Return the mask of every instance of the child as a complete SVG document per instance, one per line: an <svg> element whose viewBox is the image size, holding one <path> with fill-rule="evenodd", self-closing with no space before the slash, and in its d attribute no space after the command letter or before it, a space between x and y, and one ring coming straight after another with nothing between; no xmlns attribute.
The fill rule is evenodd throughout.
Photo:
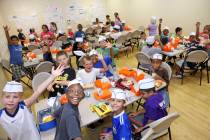
<svg viewBox="0 0 210 140"><path fill-rule="evenodd" d="M57 34L57 29L58 31L56 23L54 22L50 22L50 31L55 34Z"/></svg>
<svg viewBox="0 0 210 140"><path fill-rule="evenodd" d="M88 84L93 83L96 81L97 76L99 76L101 72L102 73L103 73L107 71L108 70L107 67L106 63L103 61L101 61L103 65L103 68L93 68L93 64L90 56L84 56L82 60L83 60L83 65L84 69L79 70L77 73L77 77L81 78L82 79L82 83L84 84Z"/></svg>
<svg viewBox="0 0 210 140"><path fill-rule="evenodd" d="M149 36L153 36L157 35L157 30L156 19L157 21L156 17L152 17L151 19L151 23L148 25L149 35Z"/></svg>
<svg viewBox="0 0 210 140"><path fill-rule="evenodd" d="M41 140L41 139L32 115L28 108L29 108L36 102L38 98L41 94L46 88L54 79L55 77L60 75L61 73L62 75L63 67L59 66L56 70L52 69L52 73L50 77L41 84L40 85L37 90L33 93L31 97L28 98L23 101L20 101L23 99L21 99L23 92L23 86L19 83L14 81L10 82L7 82L3 89L2 97L2 101L5 108L1 109L0 112L0 124L7 133L10 139L15 140L29 140L27 139L34 140Z"/></svg>
<svg viewBox="0 0 210 140"><path fill-rule="evenodd" d="M111 23L110 15L106 15L106 24L104 25L110 25Z"/></svg>
<svg viewBox="0 0 210 140"><path fill-rule="evenodd" d="M145 32L141 32L140 37L140 42L139 44L140 48L140 52L141 50L141 49L147 45L146 40L146 33Z"/></svg>
<svg viewBox="0 0 210 140"><path fill-rule="evenodd" d="M74 34L72 29L69 25L67 29L69 30L68 31L67 35L69 39L73 40L74 38Z"/></svg>
<svg viewBox="0 0 210 140"><path fill-rule="evenodd" d="M104 68L103 63L104 63L106 64L108 68L106 69L108 69L104 74L104 76L108 77L112 77L113 76L112 59L110 57L106 56L107 57L100 56L100 54L95 50L91 50L90 54L89 54L91 58L93 63L93 67L96 68ZM100 58L101 57L103 58Z"/></svg>
<svg viewBox="0 0 210 140"><path fill-rule="evenodd" d="M137 132L141 131L142 127L146 125L167 115L166 107L165 109L164 106L164 101L162 95L158 94L160 93L155 93L155 83L154 79L148 78L146 79L144 79L139 82L139 88L142 95L142 98L146 100L144 104L144 108L141 110L135 113L132 113L128 116L131 118L131 122L132 122L137 125L141 127L139 128L137 128L136 131ZM133 118L137 116L139 116L139 123L137 124L134 120Z"/></svg>
<svg viewBox="0 0 210 140"><path fill-rule="evenodd" d="M42 48L43 56L43 61L49 61L53 63L54 63L54 60L53 60L51 52L49 46L45 43Z"/></svg>
<svg viewBox="0 0 210 140"><path fill-rule="evenodd" d="M187 47L187 51L186 55L191 52L197 50L203 50L203 47L199 45L199 41L196 40L196 34L195 32L191 32L189 36L188 42L186 44L185 42L186 49ZM184 59L182 59L176 62L176 70L175 77L179 78L183 78L181 77L183 76L181 71L182 70L181 68L184 62ZM190 62L186 62L184 65L188 66L190 69L194 69L194 68L196 65L196 63Z"/></svg>
<svg viewBox="0 0 210 140"><path fill-rule="evenodd" d="M17 29L18 35L18 37L20 41L22 46L24 46L24 43L26 39L25 35L22 33L22 29L20 28L21 29Z"/></svg>
<svg viewBox="0 0 210 140"><path fill-rule="evenodd" d="M167 70L161 67L162 62L162 58L163 58L161 54L154 54L152 58L152 62L151 60L152 63L150 71L150 73L152 73L153 78L156 80L160 80L164 82L166 82L167 85L166 88L163 88L159 91L158 91L163 97L165 103L165 107L169 107L169 99L168 90L169 80L169 76Z"/></svg>
<svg viewBox="0 0 210 140"><path fill-rule="evenodd" d="M151 57L156 53L161 53L161 48L157 47L159 48L154 47L155 39L155 37L154 36L151 36L147 37L146 41L147 45L142 48L141 52L145 53L146 54Z"/></svg>
<svg viewBox="0 0 210 140"><path fill-rule="evenodd" d="M72 43L72 42L67 36L64 32L60 31L60 32L57 37L57 41L62 41L62 45L61 48L64 49L68 48Z"/></svg>
<svg viewBox="0 0 210 140"><path fill-rule="evenodd" d="M36 33L34 28L30 28L29 31L29 35L34 35L37 40L38 36L37 33Z"/></svg>
<svg viewBox="0 0 210 140"><path fill-rule="evenodd" d="M166 45L170 40L169 32L169 28L168 27L164 27L163 30L164 31L161 31L162 19L159 19L159 24L158 28L160 37L160 42L161 40L162 45Z"/></svg>
<svg viewBox="0 0 210 140"><path fill-rule="evenodd" d="M183 40L182 32L182 28L180 27L176 27L175 31L176 35L175 33L175 38L179 38L179 39Z"/></svg>
<svg viewBox="0 0 210 140"><path fill-rule="evenodd" d="M53 32L49 31L49 30L48 26L44 24L45 25L42 25L41 40L42 41L47 43L49 47L50 45L50 48L53 44L55 40L55 36Z"/></svg>
<svg viewBox="0 0 210 140"><path fill-rule="evenodd" d="M126 95L125 95L124 91L123 91L119 89L115 89L112 93L111 101L111 105L113 113L112 123L113 133L113 140L132 140L131 127L131 125L127 115L124 110L125 110L126 99Z"/></svg>
<svg viewBox="0 0 210 140"><path fill-rule="evenodd" d="M80 125L80 117L79 113L78 106L80 102L85 96L83 87L81 86L81 82L76 79L69 83L69 85L65 93L67 97L68 101L68 103L62 106L54 113L54 117L56 118L57 122L57 126L56 130L55 139L53 140L82 140L82 137Z"/></svg>
<svg viewBox="0 0 210 140"><path fill-rule="evenodd" d="M74 53L74 51L80 51L85 53L85 50L83 48L84 43L84 39L82 37L79 37L75 38L75 43L73 45L73 55L76 56L76 62L78 69L80 67L79 64L79 60L81 57L81 56Z"/></svg>
<svg viewBox="0 0 210 140"><path fill-rule="evenodd" d="M114 13L115 21L115 25L117 25L121 28L118 30L123 31L122 22L120 18L118 13L116 12Z"/></svg>
<svg viewBox="0 0 210 140"><path fill-rule="evenodd" d="M48 91L50 91L49 95L49 99L51 97L56 97L58 93L63 94L65 93L66 86L68 85L68 81L74 80L76 78L76 74L74 69L69 65L69 58L66 52L62 51L61 51L57 53L56 57L56 61L58 64L63 66L64 67L64 71L63 74L57 77L56 78L48 87Z"/></svg>
<svg viewBox="0 0 210 140"><path fill-rule="evenodd" d="M86 37L86 35L84 31L83 30L83 26L80 24L78 24L77 27L78 31L76 32L75 33L75 40L77 38L81 38L85 39Z"/></svg>
<svg viewBox="0 0 210 140"><path fill-rule="evenodd" d="M6 37L8 42L8 46L10 54L10 65L12 72L12 80L14 80L19 82L20 80L23 75L22 71L25 71L25 68L23 66L22 49L23 46L19 45L19 40L17 36L13 35L10 38L9 32L9 28L8 26L4 26L4 29Z"/></svg>

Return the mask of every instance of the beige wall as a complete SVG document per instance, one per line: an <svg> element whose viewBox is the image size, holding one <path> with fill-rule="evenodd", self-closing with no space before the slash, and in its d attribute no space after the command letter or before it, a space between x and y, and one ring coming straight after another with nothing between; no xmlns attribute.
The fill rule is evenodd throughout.
<svg viewBox="0 0 210 140"><path fill-rule="evenodd" d="M185 33L188 33L196 29L195 28L194 26L196 21L201 21L202 25L209 24L210 24L210 0L107 0L107 7L108 7L107 12L108 10L110 15L111 14L112 16L115 11L119 12L121 18L127 22L129 24L135 27L137 27L141 25L147 26L148 25L150 21L150 17L153 16L162 17L164 21L163 20L163 25L166 25L170 27L173 32L175 27L179 26L183 27Z"/></svg>
<svg viewBox="0 0 210 140"><path fill-rule="evenodd" d="M68 16L66 16L66 9L70 3L74 3L71 1L78 2L77 4L81 6L82 7L84 7L89 16L82 18L77 21L79 23L87 24L87 20L89 20L88 22L89 24L92 19L86 19L89 17L93 17L99 13L90 8L94 3L98 2L100 6L101 5L106 6L106 0L0 0L0 14L5 22L5 23L10 24L12 33L17 33L16 30L17 27L15 26L14 22L10 20L12 16L23 17L25 17L36 16L38 20L38 24L40 25L35 26L36 30L40 31L42 23L43 24L48 24L50 23L46 23L46 13L47 15L46 10L49 5L53 7L54 6L58 7L60 12L62 13L64 19L63 24L66 26L64 27L68 26L67 23ZM34 22L32 21L26 21L29 22L33 27ZM77 23L71 23L74 25L72 25L74 28ZM106 7L102 9L106 10ZM105 13L104 16L107 12L103 12Z"/></svg>

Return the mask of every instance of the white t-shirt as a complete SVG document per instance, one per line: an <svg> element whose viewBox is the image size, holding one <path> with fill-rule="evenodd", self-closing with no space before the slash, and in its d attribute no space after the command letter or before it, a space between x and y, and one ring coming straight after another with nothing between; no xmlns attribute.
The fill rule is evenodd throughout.
<svg viewBox="0 0 210 140"><path fill-rule="evenodd" d="M18 109L14 116L9 116L5 109L0 110L0 124L7 133L7 134L11 140L41 140L39 133L36 127L36 125L33 119L33 117L31 113L25 105L24 102L20 102L18 108Z"/></svg>
<svg viewBox="0 0 210 140"><path fill-rule="evenodd" d="M96 81L96 77L100 75L100 69L96 68L92 68L92 71L90 72L86 72L85 69L82 69L77 72L77 77L80 77L83 83L83 84L87 84L92 83Z"/></svg>

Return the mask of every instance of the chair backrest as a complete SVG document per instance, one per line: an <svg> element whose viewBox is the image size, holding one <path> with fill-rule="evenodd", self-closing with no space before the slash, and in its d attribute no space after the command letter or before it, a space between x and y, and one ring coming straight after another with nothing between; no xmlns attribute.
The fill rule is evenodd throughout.
<svg viewBox="0 0 210 140"><path fill-rule="evenodd" d="M127 41L131 39L132 37L132 33L130 32L126 35L126 39Z"/></svg>
<svg viewBox="0 0 210 140"><path fill-rule="evenodd" d="M50 73L45 72L41 72L39 73L33 77L32 84L33 91L36 91L37 90L39 85L41 85L44 81L50 77Z"/></svg>
<svg viewBox="0 0 210 140"><path fill-rule="evenodd" d="M139 30L137 30L132 33L132 38L139 38L141 33Z"/></svg>
<svg viewBox="0 0 210 140"><path fill-rule="evenodd" d="M141 140L152 140L152 136L154 132L153 129L149 128L146 133L142 136Z"/></svg>
<svg viewBox="0 0 210 140"><path fill-rule="evenodd" d="M33 51L33 50L37 49L37 46L34 45L30 45L27 47L29 51Z"/></svg>
<svg viewBox="0 0 210 140"><path fill-rule="evenodd" d="M168 129L173 121L179 117L180 115L176 112L172 113L171 113L164 117L153 122L147 125L149 126L149 127L153 129L154 133L156 134Z"/></svg>
<svg viewBox="0 0 210 140"><path fill-rule="evenodd" d="M62 41L55 41L52 46L53 47L57 49L59 49L62 45Z"/></svg>
<svg viewBox="0 0 210 140"><path fill-rule="evenodd" d="M10 62L8 60L4 59L1 60L2 65L5 69L10 70Z"/></svg>
<svg viewBox="0 0 210 140"><path fill-rule="evenodd" d="M126 38L127 37L123 35L121 36L116 40L116 44L121 45L125 43Z"/></svg>
<svg viewBox="0 0 210 140"><path fill-rule="evenodd" d="M92 34L93 32L93 28L90 27L86 29L85 32L87 34Z"/></svg>
<svg viewBox="0 0 210 140"><path fill-rule="evenodd" d="M50 73L52 69L53 65L53 63L48 61L43 61L45 62L41 62L38 66L37 64L36 71L36 73L45 72L46 72Z"/></svg>
<svg viewBox="0 0 210 140"><path fill-rule="evenodd" d="M138 52L135 56L137 60L140 64L151 64L151 60L149 56L146 54L142 52Z"/></svg>
<svg viewBox="0 0 210 140"><path fill-rule="evenodd" d="M197 63L201 63L207 60L208 58L208 53L202 50L196 50L194 51L193 51L187 54L186 59L187 62Z"/></svg>
<svg viewBox="0 0 210 140"><path fill-rule="evenodd" d="M161 67L167 70L169 78L169 81L171 79L172 75L172 70L170 66L168 66L170 65L165 62L162 62Z"/></svg>
<svg viewBox="0 0 210 140"><path fill-rule="evenodd" d="M35 50L31 51L37 55L42 54L42 50L40 49L33 49Z"/></svg>

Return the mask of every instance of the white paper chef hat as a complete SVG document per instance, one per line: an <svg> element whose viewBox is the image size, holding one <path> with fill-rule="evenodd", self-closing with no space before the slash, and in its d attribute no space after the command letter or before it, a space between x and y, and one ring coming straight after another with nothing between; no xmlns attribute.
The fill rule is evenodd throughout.
<svg viewBox="0 0 210 140"><path fill-rule="evenodd" d="M151 18L151 22L152 24L156 24L157 17L153 16Z"/></svg>
<svg viewBox="0 0 210 140"><path fill-rule="evenodd" d="M82 37L78 37L74 40L77 42L83 42L83 38Z"/></svg>
<svg viewBox="0 0 210 140"><path fill-rule="evenodd" d="M75 84L80 84L82 87L83 85L82 81L80 77L77 78L69 82L68 87Z"/></svg>
<svg viewBox="0 0 210 140"><path fill-rule="evenodd" d="M166 26L162 29L165 30L169 30L169 27Z"/></svg>
<svg viewBox="0 0 210 140"><path fill-rule="evenodd" d="M89 52L89 56L96 55L98 55L98 52L94 49Z"/></svg>
<svg viewBox="0 0 210 140"><path fill-rule="evenodd" d="M64 34L66 33L62 30L59 30L58 33L60 34Z"/></svg>
<svg viewBox="0 0 210 140"><path fill-rule="evenodd" d="M29 39L35 39L35 35L31 34L29 35Z"/></svg>
<svg viewBox="0 0 210 140"><path fill-rule="evenodd" d="M191 36L195 36L197 34L195 32L191 32L190 35Z"/></svg>
<svg viewBox="0 0 210 140"><path fill-rule="evenodd" d="M101 42L102 41L106 41L106 37L104 36L99 36L99 37L98 41Z"/></svg>
<svg viewBox="0 0 210 140"><path fill-rule="evenodd" d="M120 26L118 25L116 25L112 28L120 30Z"/></svg>
<svg viewBox="0 0 210 140"><path fill-rule="evenodd" d="M23 92L23 87L21 83L14 81L10 81L12 82L7 82L3 89L3 92L9 92L13 93L14 92Z"/></svg>
<svg viewBox="0 0 210 140"><path fill-rule="evenodd" d="M162 54L157 53L153 55L152 59L155 59L162 60Z"/></svg>
<svg viewBox="0 0 210 140"><path fill-rule="evenodd" d="M147 44L151 45L154 44L155 40L155 37L153 36L149 36L149 38L148 36L146 40Z"/></svg>
<svg viewBox="0 0 210 140"><path fill-rule="evenodd" d="M124 91L120 89L114 89L112 92L112 96L111 97L112 99L116 99L125 100L126 102L126 96Z"/></svg>
<svg viewBox="0 0 210 140"><path fill-rule="evenodd" d="M141 90L154 88L155 86L155 80L151 78L145 78L147 79L140 80L138 84L139 86L140 91Z"/></svg>

